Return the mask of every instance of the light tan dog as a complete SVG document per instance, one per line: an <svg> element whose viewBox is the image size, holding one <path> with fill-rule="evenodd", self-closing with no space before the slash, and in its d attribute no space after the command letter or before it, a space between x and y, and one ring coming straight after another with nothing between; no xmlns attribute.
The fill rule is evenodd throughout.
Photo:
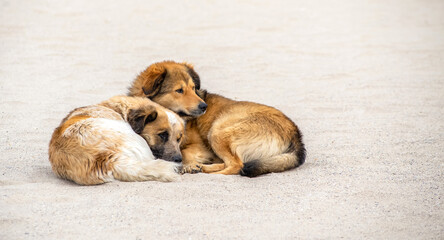
<svg viewBox="0 0 444 240"><path fill-rule="evenodd" d="M145 181L149 180L168 181L174 180L179 177L177 173L180 166L177 162L182 160L179 147L184 131L184 123L182 119L171 111L145 98L118 96L98 104L75 109L67 116L55 130L49 145L49 158L54 172L62 178L70 180L83 185L101 184L115 179L123 181Z"/></svg>
<svg viewBox="0 0 444 240"><path fill-rule="evenodd" d="M197 166L202 168L203 173L229 174L239 174L250 177L254 177L265 173L280 172L295 168L304 163L306 154L301 134L297 126L281 112L274 108L260 104L242 101L236 101L214 94L201 91L200 95L208 105L207 112L201 116L188 122L186 127L187 135L185 146L201 153L196 157L198 161ZM207 146L224 163L215 163L211 165L200 165L203 159L198 156L209 157L211 152L202 153L206 149L194 147L196 143ZM213 157L213 163L219 159ZM191 161L184 158L184 162Z"/></svg>
<svg viewBox="0 0 444 240"><path fill-rule="evenodd" d="M134 96L145 96L174 111L188 120L186 126L186 138L182 145L183 163L183 172L197 172L201 170L207 173L232 174L240 174L251 177L272 172L280 172L294 168L304 163L306 155L301 133L296 125L281 112L271 107L255 103L234 101L215 94L211 94L200 90L200 79L190 64L168 61L154 64L150 66L137 77L130 89L130 94ZM202 106L201 111L184 111L189 108L192 98L194 109L199 109L198 105ZM202 165L205 163L216 163L211 165ZM200 103L203 99L207 105ZM205 110L205 114L201 115Z"/></svg>

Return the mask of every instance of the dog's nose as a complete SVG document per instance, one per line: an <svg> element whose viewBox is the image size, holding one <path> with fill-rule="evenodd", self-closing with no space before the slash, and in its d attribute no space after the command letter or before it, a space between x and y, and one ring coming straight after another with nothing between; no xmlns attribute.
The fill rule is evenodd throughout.
<svg viewBox="0 0 444 240"><path fill-rule="evenodd" d="M181 162L182 160L182 156L181 155L177 155L173 157L173 161L176 162Z"/></svg>
<svg viewBox="0 0 444 240"><path fill-rule="evenodd" d="M198 106L199 109L203 112L205 112L207 108L207 104L203 102L201 102Z"/></svg>

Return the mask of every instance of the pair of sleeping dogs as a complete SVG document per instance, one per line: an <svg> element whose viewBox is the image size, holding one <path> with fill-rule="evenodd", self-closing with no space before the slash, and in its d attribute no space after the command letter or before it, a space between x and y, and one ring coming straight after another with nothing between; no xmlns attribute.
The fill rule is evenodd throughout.
<svg viewBox="0 0 444 240"><path fill-rule="evenodd" d="M123 181L144 181L149 180L172 181L178 178L178 172L187 173L199 172L221 174L239 174L250 177L273 172L280 172L298 167L304 163L306 154L301 134L297 126L279 110L265 105L249 102L232 100L200 89L200 78L190 64L165 61L151 65L136 78L129 90L129 96L117 96L98 104L75 109L64 118L53 134L49 148L49 158L54 172L61 177L83 185L99 184L117 179Z"/></svg>

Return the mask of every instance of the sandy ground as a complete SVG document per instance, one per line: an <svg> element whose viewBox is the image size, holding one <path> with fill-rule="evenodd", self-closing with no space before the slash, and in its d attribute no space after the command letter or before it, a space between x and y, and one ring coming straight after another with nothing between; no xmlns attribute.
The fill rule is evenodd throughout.
<svg viewBox="0 0 444 240"><path fill-rule="evenodd" d="M355 238L388 239L444 239L444 1L422 0L376 1L169 1L0 1L0 239L292 239ZM151 63L166 59L192 62L201 76L204 88L237 99L256 101L279 108L298 124L304 134L308 153L306 164L296 170L250 179L238 176L184 175L181 181L172 183L147 182L139 183L112 182L106 185L83 187L58 179L51 171L47 153L48 143L53 130L72 108L96 103L115 95L126 93L126 88L138 73Z"/></svg>

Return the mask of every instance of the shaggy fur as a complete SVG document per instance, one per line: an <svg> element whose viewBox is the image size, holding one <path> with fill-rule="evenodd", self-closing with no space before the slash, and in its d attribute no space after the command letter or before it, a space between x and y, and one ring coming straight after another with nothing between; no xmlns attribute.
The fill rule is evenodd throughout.
<svg viewBox="0 0 444 240"><path fill-rule="evenodd" d="M235 101L218 95L203 92L202 97L208 105L207 113L193 120L186 125L195 125L194 131L200 136L201 140L219 158L224 162L210 165L201 165L202 171L207 173L230 174L239 174L250 177L254 177L263 174L273 172L282 172L297 167L304 163L305 159L305 148L302 142L302 136L296 125L280 111L274 108L260 104L242 101Z"/></svg>
<svg viewBox="0 0 444 240"><path fill-rule="evenodd" d="M55 130L49 145L49 158L53 170L59 177L70 180L82 185L101 184L115 179L123 181L144 181L148 180L171 181L179 178L177 173L179 166L176 162L182 161L179 147L184 130L184 122L176 114L145 98L118 96L98 104L75 109L64 118L59 126ZM154 160L159 157L164 160Z"/></svg>
<svg viewBox="0 0 444 240"><path fill-rule="evenodd" d="M271 107L256 103L236 101L214 94L199 90L200 80L197 74L189 64L168 61L154 64L150 66L138 77L130 88L130 94L136 96L145 96L174 111L188 120L186 126L186 138L182 145L183 165L183 171L191 173L201 171L208 173L227 174L241 174L245 176L253 177L270 172L280 172L294 168L304 163L305 159L305 150L301 134L297 126L281 112ZM180 114L191 104L183 97L179 95L178 89L186 89L191 98L202 100L207 104L205 115ZM203 165L206 163L213 163L210 165ZM198 79L198 85L194 79ZM163 69L161 72L156 69ZM189 74L190 70L194 74Z"/></svg>
<svg viewBox="0 0 444 240"><path fill-rule="evenodd" d="M205 111L207 106L203 100L198 96L196 92L200 87L200 78L194 70L191 64L185 63L178 63L171 61L165 61L150 65L147 69L140 73L129 89L129 94L127 95L146 97L159 104L175 112L185 119L191 119L202 115Z"/></svg>

